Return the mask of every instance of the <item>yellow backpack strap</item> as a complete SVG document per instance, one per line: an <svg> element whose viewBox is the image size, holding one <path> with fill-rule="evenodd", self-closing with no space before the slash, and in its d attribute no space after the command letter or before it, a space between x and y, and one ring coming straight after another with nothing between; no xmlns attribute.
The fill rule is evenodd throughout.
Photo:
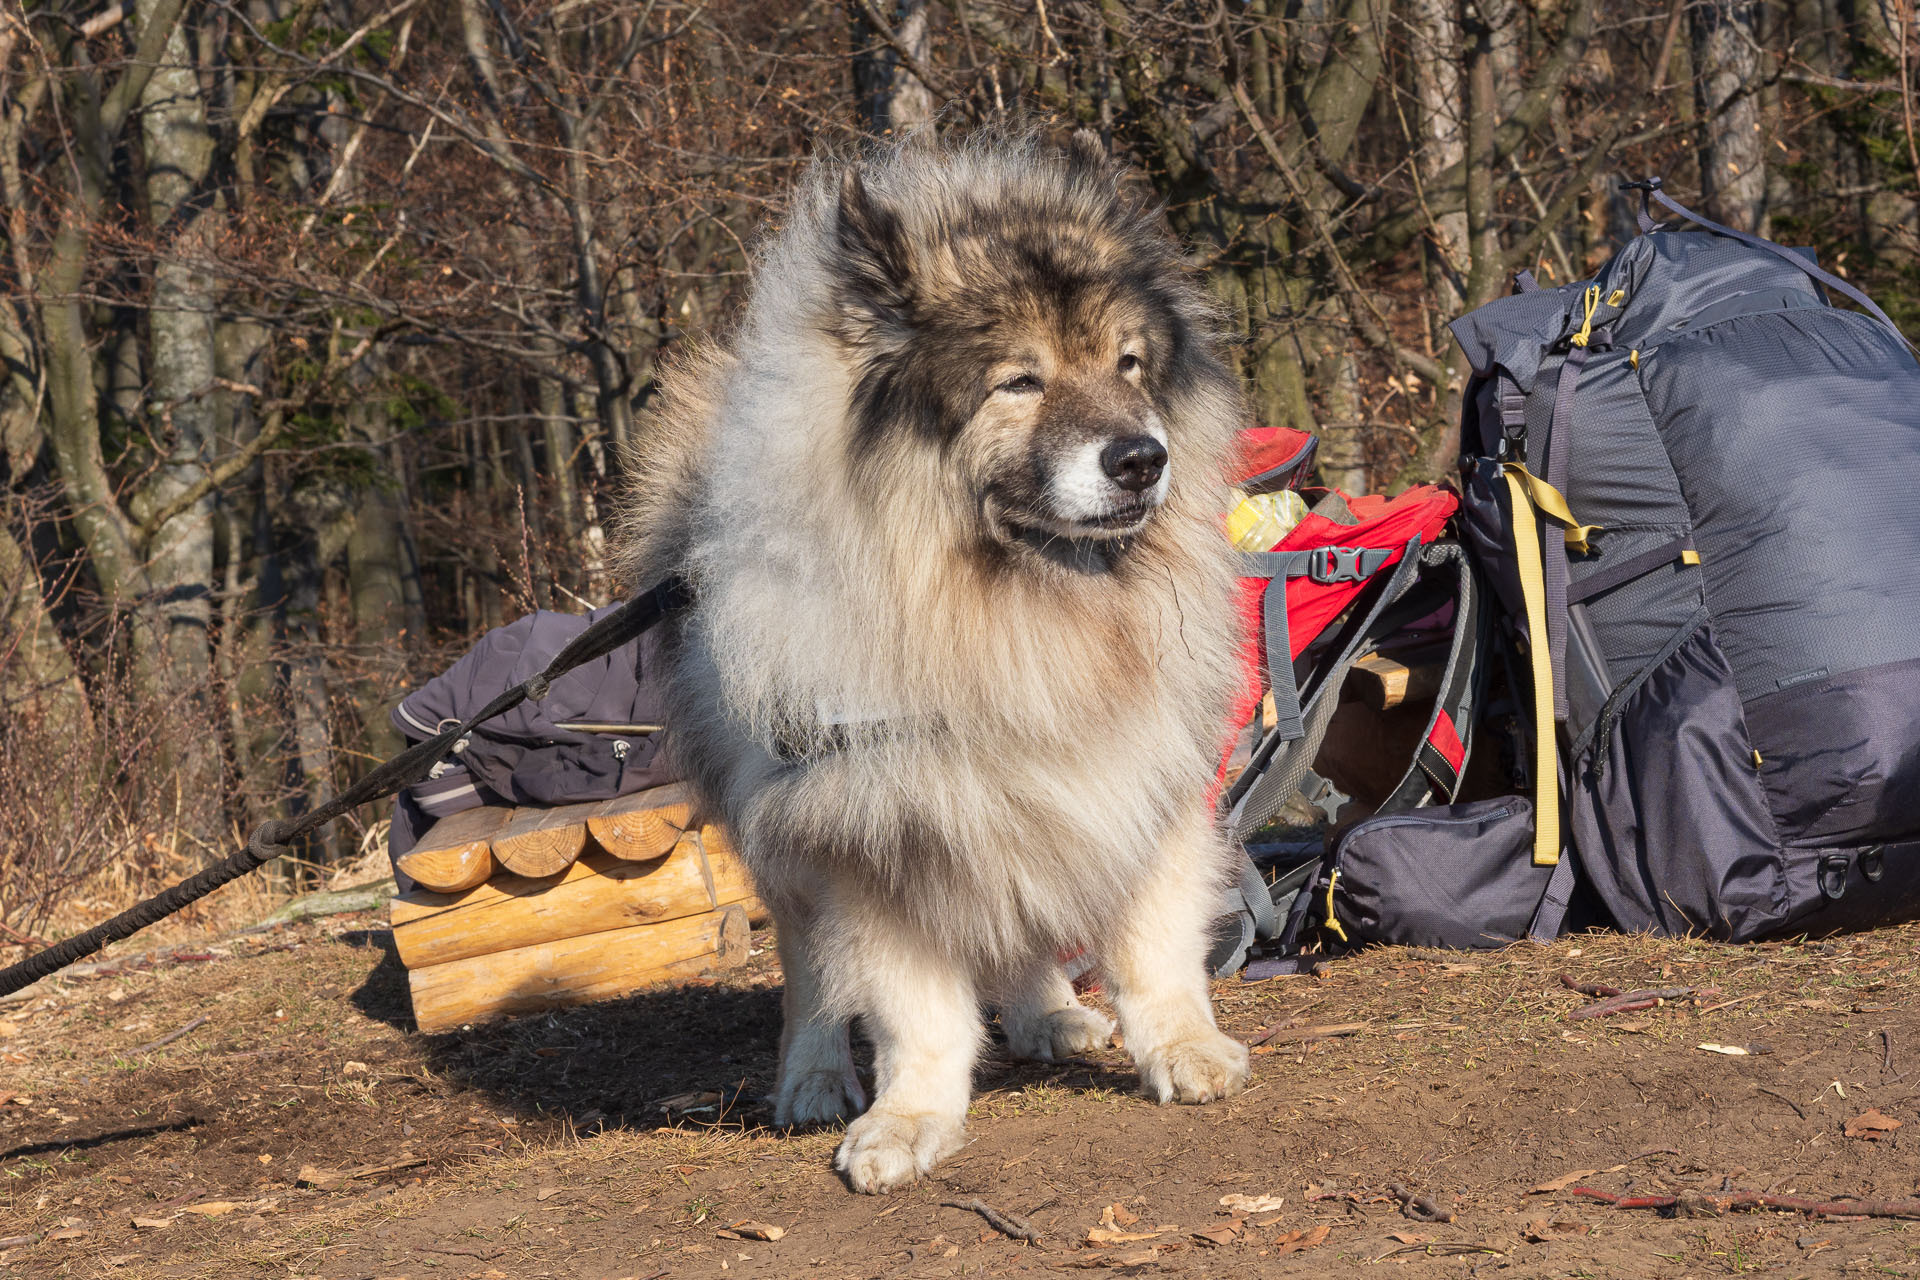
<svg viewBox="0 0 1920 1280"><path fill-rule="evenodd" d="M1528 650L1533 688L1535 755L1535 834L1532 864L1547 867L1558 864L1560 826L1555 718L1553 704L1553 677L1547 625L1546 595L1539 523L1534 513L1535 500L1529 484L1541 487L1566 509L1557 492L1532 477L1518 466L1508 465L1502 470L1510 490L1516 559L1528 626Z"/></svg>
<svg viewBox="0 0 1920 1280"><path fill-rule="evenodd" d="M1592 534L1601 530L1602 526L1578 523L1564 496L1552 485L1530 473L1524 466L1516 463L1506 463L1503 468L1511 480L1516 476L1524 481L1524 492L1527 499L1543 513L1564 526L1564 540L1569 549L1584 554L1590 551L1588 539Z"/></svg>

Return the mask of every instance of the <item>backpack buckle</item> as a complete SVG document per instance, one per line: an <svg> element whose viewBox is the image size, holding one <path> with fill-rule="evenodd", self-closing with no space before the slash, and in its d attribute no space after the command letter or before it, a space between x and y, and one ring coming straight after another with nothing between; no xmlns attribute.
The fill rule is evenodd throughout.
<svg viewBox="0 0 1920 1280"><path fill-rule="evenodd" d="M1368 576L1362 569L1363 548L1328 546L1313 549L1309 554L1307 577L1322 585L1359 581Z"/></svg>
<svg viewBox="0 0 1920 1280"><path fill-rule="evenodd" d="M1830 900L1839 901L1846 892L1850 859L1844 854L1828 854L1821 859L1818 868L1818 884L1824 896Z"/></svg>
<svg viewBox="0 0 1920 1280"><path fill-rule="evenodd" d="M1877 883L1882 879L1884 872L1884 846L1876 845L1861 852L1859 856L1859 864L1862 875L1868 882Z"/></svg>

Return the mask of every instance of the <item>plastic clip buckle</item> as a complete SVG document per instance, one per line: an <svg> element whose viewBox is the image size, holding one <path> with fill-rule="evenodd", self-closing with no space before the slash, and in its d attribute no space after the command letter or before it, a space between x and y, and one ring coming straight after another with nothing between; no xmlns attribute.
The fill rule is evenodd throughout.
<svg viewBox="0 0 1920 1280"><path fill-rule="evenodd" d="M1846 892L1851 861L1845 854L1829 854L1822 858L1818 866L1818 884L1824 896L1830 900L1839 901Z"/></svg>
<svg viewBox="0 0 1920 1280"><path fill-rule="evenodd" d="M1871 883L1878 883L1884 875L1884 846L1875 845L1859 853L1859 867L1864 878Z"/></svg>
<svg viewBox="0 0 1920 1280"><path fill-rule="evenodd" d="M1313 549L1309 554L1308 576L1312 581L1323 585L1359 581L1366 576L1362 571L1361 562L1364 548L1330 546Z"/></svg>

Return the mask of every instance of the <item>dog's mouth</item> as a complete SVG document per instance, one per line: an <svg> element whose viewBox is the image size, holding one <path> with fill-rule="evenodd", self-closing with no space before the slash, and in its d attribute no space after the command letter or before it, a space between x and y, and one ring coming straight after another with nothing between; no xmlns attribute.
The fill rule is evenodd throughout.
<svg viewBox="0 0 1920 1280"><path fill-rule="evenodd" d="M1076 546L1112 548L1143 531L1161 507L1159 501L1132 500L1098 516L1067 519L1055 513L1014 507L991 495L986 499L984 514L988 527L997 541L1011 547L1016 546L1048 552L1069 550Z"/></svg>

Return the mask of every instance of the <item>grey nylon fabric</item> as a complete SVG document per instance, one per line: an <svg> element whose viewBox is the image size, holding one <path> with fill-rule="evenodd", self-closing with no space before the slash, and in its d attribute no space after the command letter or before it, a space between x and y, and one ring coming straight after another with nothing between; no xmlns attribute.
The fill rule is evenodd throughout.
<svg viewBox="0 0 1920 1280"><path fill-rule="evenodd" d="M1916 742L1916 725L1920 725L1920 660L1908 660L1807 683L1750 701L1745 708L1749 736L1761 759L1759 774L1782 837L1789 845L1828 846L1900 839L1914 834L1920 823L1920 742Z"/></svg>
<svg viewBox="0 0 1920 1280"><path fill-rule="evenodd" d="M1742 696L1750 700L1808 679L1920 656L1920 523L1914 516L1913 495L1920 478L1920 367L1881 327L1863 316L1831 309L1805 309L1738 317L1670 341L1641 360L1648 403L1676 466L1694 521L1709 605Z"/></svg>
<svg viewBox="0 0 1920 1280"><path fill-rule="evenodd" d="M1770 934L1789 912L1784 859L1752 760L1737 690L1709 626L1700 629L1649 676L1626 702L1603 746L1602 769L1580 768L1583 785L1574 788L1569 815L1584 874L1620 928L1674 934L1701 933L1724 940L1746 940Z"/></svg>
<svg viewBox="0 0 1920 1280"><path fill-rule="evenodd" d="M1775 932L1784 935L1804 932L1816 936L1920 919L1920 840L1871 847L1867 852L1856 848L1789 850L1786 855L1787 894L1796 908ZM1839 898L1830 898L1820 885L1821 873L1831 858L1845 866Z"/></svg>
<svg viewBox="0 0 1920 1280"><path fill-rule="evenodd" d="M1531 863L1533 811L1530 800L1515 796L1430 808L1362 820L1343 833L1334 857L1339 876L1332 882L1336 916L1354 940L1449 948L1500 947L1525 936L1553 871Z"/></svg>

